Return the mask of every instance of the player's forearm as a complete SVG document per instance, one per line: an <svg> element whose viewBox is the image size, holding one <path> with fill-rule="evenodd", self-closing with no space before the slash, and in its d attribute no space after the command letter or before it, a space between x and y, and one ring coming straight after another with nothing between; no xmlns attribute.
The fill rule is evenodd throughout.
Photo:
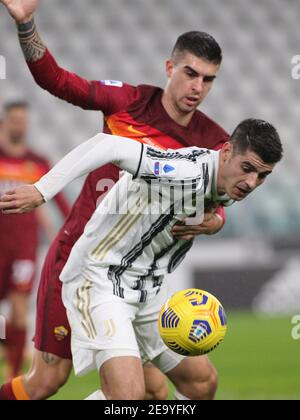
<svg viewBox="0 0 300 420"><path fill-rule="evenodd" d="M62 159L56 166L36 183L35 186L42 195L45 201L48 201L61 191L64 187L77 178L87 174L92 171L109 163L113 163L134 175L137 172L141 156L141 148L144 146L135 141L129 139L108 135L101 133L79 146Z"/></svg>
<svg viewBox="0 0 300 420"><path fill-rule="evenodd" d="M44 55L46 51L46 47L43 43L37 31L35 24L33 17L31 20L25 23L17 23L19 41L26 61L30 63L35 62L41 59Z"/></svg>
<svg viewBox="0 0 300 420"><path fill-rule="evenodd" d="M34 20L33 19L17 23L20 44L29 69L36 83L42 88L46 90L53 95L74 105L79 106L84 109L95 110L102 110L103 107L100 82L96 81L89 81L59 66L55 59L44 44L36 28Z"/></svg>

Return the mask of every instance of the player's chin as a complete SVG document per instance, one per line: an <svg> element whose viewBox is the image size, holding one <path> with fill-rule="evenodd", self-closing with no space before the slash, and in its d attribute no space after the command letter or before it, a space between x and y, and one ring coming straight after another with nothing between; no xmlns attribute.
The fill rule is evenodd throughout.
<svg viewBox="0 0 300 420"><path fill-rule="evenodd" d="M183 102L180 104L180 108L181 112L188 114L194 112L195 112L199 105L198 103L190 104L188 104Z"/></svg>
<svg viewBox="0 0 300 420"><path fill-rule="evenodd" d="M248 197L249 195L249 193L243 192L239 190L234 189L233 191L232 191L228 194L232 200L237 201L242 201Z"/></svg>

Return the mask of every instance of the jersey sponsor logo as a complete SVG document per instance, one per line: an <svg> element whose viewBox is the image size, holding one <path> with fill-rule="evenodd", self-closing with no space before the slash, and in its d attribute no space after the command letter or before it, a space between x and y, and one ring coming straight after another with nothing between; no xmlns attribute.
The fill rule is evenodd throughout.
<svg viewBox="0 0 300 420"><path fill-rule="evenodd" d="M57 341L60 342L64 340L69 335L69 331L63 326L59 326L61 327L56 327L54 330L54 334Z"/></svg>
<svg viewBox="0 0 300 420"><path fill-rule="evenodd" d="M163 169L166 174L174 171L176 169L172 166L167 164L163 167Z"/></svg>
<svg viewBox="0 0 300 420"><path fill-rule="evenodd" d="M106 86L117 87L121 88L122 86L123 88L123 82L114 80L101 80L100 83Z"/></svg>

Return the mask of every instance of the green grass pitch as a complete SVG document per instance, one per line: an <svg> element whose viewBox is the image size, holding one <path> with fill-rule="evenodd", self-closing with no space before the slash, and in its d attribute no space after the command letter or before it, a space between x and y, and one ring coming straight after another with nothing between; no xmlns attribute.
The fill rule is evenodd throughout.
<svg viewBox="0 0 300 420"><path fill-rule="evenodd" d="M216 399L232 399L236 400L243 399L300 399L300 341L293 340L291 333L292 328L291 317L267 318L259 318L249 313L238 313L234 312L228 314L229 327L227 336L223 344L209 356L219 372L219 390ZM98 388L98 379L96 373L82 378L71 377L68 383L53 399L65 399L70 400L83 399ZM172 387L170 386L170 399L172 399Z"/></svg>

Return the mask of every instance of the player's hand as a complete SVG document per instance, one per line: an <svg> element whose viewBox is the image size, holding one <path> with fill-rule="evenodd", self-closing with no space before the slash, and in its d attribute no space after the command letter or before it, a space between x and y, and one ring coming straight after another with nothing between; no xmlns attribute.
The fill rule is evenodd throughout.
<svg viewBox="0 0 300 420"><path fill-rule="evenodd" d="M189 240L193 240L196 236L203 235L213 235L219 232L222 228L224 223L222 217L215 213L215 209L213 211L205 213L204 219L202 224L198 226L189 226L180 224L174 225L172 232L174 236L178 239Z"/></svg>
<svg viewBox="0 0 300 420"><path fill-rule="evenodd" d="M39 0L0 0L0 1L7 9L10 14L15 20L18 23L24 23L28 22L32 19L33 15L37 8L39 4Z"/></svg>
<svg viewBox="0 0 300 420"><path fill-rule="evenodd" d="M36 187L32 185L25 185L16 188L16 189L9 191L0 197L0 211L5 214L20 214L27 213L40 206L44 203L43 197Z"/></svg>

